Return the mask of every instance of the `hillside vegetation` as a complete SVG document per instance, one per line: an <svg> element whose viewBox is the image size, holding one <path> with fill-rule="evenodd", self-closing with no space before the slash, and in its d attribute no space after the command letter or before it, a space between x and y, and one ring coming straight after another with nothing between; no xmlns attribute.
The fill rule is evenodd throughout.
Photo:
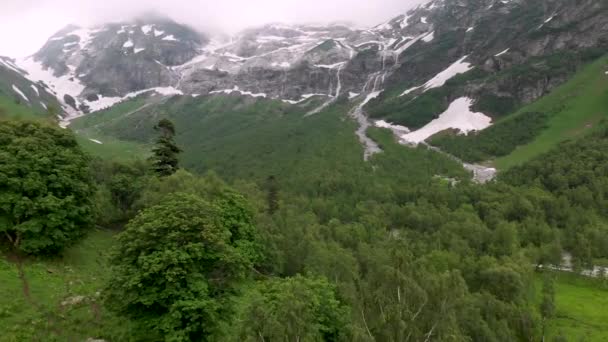
<svg viewBox="0 0 608 342"><path fill-rule="evenodd" d="M443 134L431 138L431 144L465 160L471 162L477 162L496 159L495 164L501 169L506 169L523 163L554 148L559 143L565 140L579 138L596 129L602 120L608 118L608 74L608 57L603 57L577 73L574 78L539 100L520 109L515 113L498 121L491 127L481 132L467 136L458 136Z"/></svg>

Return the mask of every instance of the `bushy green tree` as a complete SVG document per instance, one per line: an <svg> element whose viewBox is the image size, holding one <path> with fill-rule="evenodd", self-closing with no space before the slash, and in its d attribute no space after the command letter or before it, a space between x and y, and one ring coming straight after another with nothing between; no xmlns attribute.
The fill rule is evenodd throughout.
<svg viewBox="0 0 608 342"><path fill-rule="evenodd" d="M248 275L253 263L251 244L247 239L251 238L250 234L237 234L231 229L249 224L240 221L243 217L234 213L226 214L227 208L212 204L194 195L180 193L170 195L159 204L144 210L126 226L126 230L118 237L118 246L111 261L113 269L106 293L106 303L110 309L137 321L147 330L156 332L167 341L202 341L217 333L218 325L227 317L228 303L237 285Z"/></svg>
<svg viewBox="0 0 608 342"><path fill-rule="evenodd" d="M122 162L124 161L108 161L99 159L95 159L91 164L91 168L98 186L95 202L97 210L97 223L105 227L118 225L119 226L125 225L127 221L135 216L137 210L136 203L147 186L150 180L149 169L149 164L142 161Z"/></svg>
<svg viewBox="0 0 608 342"><path fill-rule="evenodd" d="M257 284L243 299L234 323L230 327L232 341L349 341L349 309L337 297L336 288L323 278L311 278L298 275L292 278L280 279L274 279Z"/></svg>
<svg viewBox="0 0 608 342"><path fill-rule="evenodd" d="M23 121L0 121L0 241L7 242L17 251L30 254L57 252L84 234L92 222L92 201L94 190L93 181L88 168L89 158L79 147L75 138L71 132L49 124Z"/></svg>
<svg viewBox="0 0 608 342"><path fill-rule="evenodd" d="M178 156L180 152L182 152L175 142L174 138L176 133L174 124L169 119L161 119L154 128L160 135L157 140L155 148L152 151L154 156L152 158L154 170L159 176L163 177L171 175L179 169L179 161Z"/></svg>

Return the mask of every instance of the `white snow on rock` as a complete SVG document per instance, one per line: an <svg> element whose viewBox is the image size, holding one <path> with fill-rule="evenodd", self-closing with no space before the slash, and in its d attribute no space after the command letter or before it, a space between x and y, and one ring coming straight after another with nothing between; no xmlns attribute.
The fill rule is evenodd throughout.
<svg viewBox="0 0 608 342"><path fill-rule="evenodd" d="M97 144L103 145L101 144L104 144L100 141L95 139L88 139L91 141Z"/></svg>
<svg viewBox="0 0 608 342"><path fill-rule="evenodd" d="M23 73L16 68L17 67L12 66L9 62L5 61L2 59L0 59L0 64L1 64L15 72L19 74L21 74Z"/></svg>
<svg viewBox="0 0 608 342"><path fill-rule="evenodd" d="M134 46L134 44L132 40L130 40L126 41L123 45L123 48L130 48Z"/></svg>
<svg viewBox="0 0 608 342"><path fill-rule="evenodd" d="M48 109L47 105L43 102L40 102L40 104L45 110L49 110Z"/></svg>
<svg viewBox="0 0 608 342"><path fill-rule="evenodd" d="M473 31L474 29L474 27L469 27L466 31L467 33Z"/></svg>
<svg viewBox="0 0 608 342"><path fill-rule="evenodd" d="M173 35L169 35L161 39L164 41L178 41L178 39L176 39Z"/></svg>
<svg viewBox="0 0 608 342"><path fill-rule="evenodd" d="M94 112L113 106L113 105L118 103L124 99L120 97L103 97L103 95L98 95L98 100L94 101L85 101L85 103L89 108L90 112Z"/></svg>
<svg viewBox="0 0 608 342"><path fill-rule="evenodd" d="M408 89L403 92L400 96L404 96L414 91L419 89L424 88L424 84L423 86L416 86Z"/></svg>
<svg viewBox="0 0 608 342"><path fill-rule="evenodd" d="M409 24L408 23L410 17L406 14L404 17L404 18L400 23L400 28L402 29L406 28Z"/></svg>
<svg viewBox="0 0 608 342"><path fill-rule="evenodd" d="M434 31L430 33L421 39L423 40L423 41L428 43L429 42L433 41L434 39Z"/></svg>
<svg viewBox="0 0 608 342"><path fill-rule="evenodd" d="M475 113L470 110L473 100L469 98L463 97L452 102L446 111L442 113L439 117L422 128L418 130L401 136L401 140L406 143L419 144L435 134L450 129L456 129L465 134L474 131L480 131L490 126L492 119L482 113Z"/></svg>
<svg viewBox="0 0 608 342"><path fill-rule="evenodd" d="M38 96L40 96L39 90L38 90L37 86L36 86L32 84L31 87L35 92L37 95Z"/></svg>
<svg viewBox="0 0 608 342"><path fill-rule="evenodd" d="M78 79L69 74L59 77L55 76L52 69L46 68L40 63L34 60L32 56L20 61L20 67L21 67L28 72L28 79L35 83L42 81L49 87L59 100L63 102L65 95L69 95L75 98L82 93L85 87ZM68 108L68 105L63 107Z"/></svg>
<svg viewBox="0 0 608 342"><path fill-rule="evenodd" d="M427 18L425 17L421 17L421 19L420 19L422 23L427 24L428 22L427 23Z"/></svg>
<svg viewBox="0 0 608 342"><path fill-rule="evenodd" d="M68 33L67 36L77 36L79 39L78 43L80 48L81 49L85 49L90 44L94 37L92 36L96 33L101 31L98 29L93 30L84 28L78 28Z"/></svg>
<svg viewBox="0 0 608 342"><path fill-rule="evenodd" d="M157 37L162 36L165 32L161 30L158 30L154 29L154 36Z"/></svg>
<svg viewBox="0 0 608 342"><path fill-rule="evenodd" d="M134 51L135 54L137 54L145 50L145 48L135 48Z"/></svg>
<svg viewBox="0 0 608 342"><path fill-rule="evenodd" d="M291 65L289 62L285 62L277 63L279 62L274 62L270 64L272 65L270 66L274 67L287 68L291 67Z"/></svg>
<svg viewBox="0 0 608 342"><path fill-rule="evenodd" d="M230 94L234 92L240 93L241 95L255 97L259 97L266 98L268 94L262 93L253 93L248 91L244 91L240 90L238 86L234 86L234 88L232 89L219 90L215 91L211 91L210 94L220 94L218 93Z"/></svg>
<svg viewBox="0 0 608 342"><path fill-rule="evenodd" d="M156 92L161 95L167 96L178 95L183 95L185 94L181 91L173 87L157 87L149 90L143 91L144 92L150 91L151 90ZM138 95L142 93L142 91L136 93L140 93Z"/></svg>
<svg viewBox="0 0 608 342"><path fill-rule="evenodd" d="M29 100L25 94L15 85L13 83L12 88L17 94L18 94L25 100L28 102L29 102Z"/></svg>
<svg viewBox="0 0 608 342"><path fill-rule="evenodd" d="M427 33L422 33L422 34L412 39L411 39L401 46L395 49L395 54L398 56L417 42L422 39L426 38L429 34ZM433 32L431 32L430 35L433 35Z"/></svg>
<svg viewBox="0 0 608 342"><path fill-rule="evenodd" d="M543 27L543 26L551 21L555 18L555 15L553 15L547 19L538 27L539 29Z"/></svg>
<svg viewBox="0 0 608 342"><path fill-rule="evenodd" d="M153 25L145 25L141 27L141 31L145 34L147 35L148 34L153 30Z"/></svg>
<svg viewBox="0 0 608 342"><path fill-rule="evenodd" d="M349 92L349 99L352 99L358 97L360 94L361 93Z"/></svg>
<svg viewBox="0 0 608 342"><path fill-rule="evenodd" d="M392 124L384 120L379 120L374 122L374 126L381 128L386 128L391 130L395 132L405 133L409 133L410 132L409 128L408 128L404 126Z"/></svg>
<svg viewBox="0 0 608 342"><path fill-rule="evenodd" d="M337 63L329 65L320 65L322 64L314 65L314 66L318 68L335 69L339 68L345 65L348 62L341 62Z"/></svg>
<svg viewBox="0 0 608 342"><path fill-rule="evenodd" d="M121 102L138 96L145 93L152 92L165 96L180 95L184 95L183 92L173 87L156 87L142 90L134 92L128 94L123 97L103 97L102 95L98 95L99 99L96 101L86 101L84 102L89 108L91 112L99 111L110 107Z"/></svg>
<svg viewBox="0 0 608 342"><path fill-rule="evenodd" d="M293 104L297 104L305 101L313 97L331 97L331 95L330 95L318 93L316 94L303 94L299 100L282 100L283 102Z"/></svg>
<svg viewBox="0 0 608 342"><path fill-rule="evenodd" d="M451 65L446 69L421 86L414 87L406 90L400 96L406 95L418 89L422 88L426 91L433 88L437 88L442 86L449 80L455 76L466 72L472 69L472 67L470 63L464 61L469 55L463 57Z"/></svg>
<svg viewBox="0 0 608 342"><path fill-rule="evenodd" d="M495 57L499 57L507 53L508 51L509 53L510 48L508 48L503 51L495 55Z"/></svg>

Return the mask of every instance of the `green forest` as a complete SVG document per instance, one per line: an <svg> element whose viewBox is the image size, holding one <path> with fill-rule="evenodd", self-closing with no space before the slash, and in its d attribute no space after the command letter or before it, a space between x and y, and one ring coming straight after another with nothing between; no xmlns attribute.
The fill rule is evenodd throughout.
<svg viewBox="0 0 608 342"><path fill-rule="evenodd" d="M608 290L608 283L547 270L548 266L561 264L564 251L572 254L574 271L586 269L608 260L608 130L601 129L582 140L565 143L527 163L501 174L498 180L485 185L474 184L459 163L423 147L411 149L397 144L389 131L374 128L368 132L385 151L364 162L350 122L341 119L340 102L308 124L316 129L289 124L280 109L264 107L280 129L254 130L278 141L274 149L254 135L232 136L233 159L222 159L219 152L196 153L184 143L179 115L162 115L149 131L148 152L144 158L102 158L86 151L74 133L43 121L0 120L0 242L5 257L0 265L1 290L12 295L0 300L0 325L3 341L68 341L95 338L111 341L432 341L601 341L608 338L605 322L571 325L578 317L601 317L602 301ZM585 312L569 304L575 295L588 295L589 306ZM287 148L278 146L285 135L293 139Z"/></svg>

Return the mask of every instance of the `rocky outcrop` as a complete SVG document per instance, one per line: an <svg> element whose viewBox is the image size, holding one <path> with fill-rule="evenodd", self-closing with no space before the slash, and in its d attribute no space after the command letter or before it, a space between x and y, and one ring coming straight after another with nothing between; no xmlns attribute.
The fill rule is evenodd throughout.
<svg viewBox="0 0 608 342"><path fill-rule="evenodd" d="M314 26L273 24L244 31L229 39L212 39L165 18L143 17L128 23L109 24L90 29L68 27L54 35L39 52L22 65L40 80L44 80L59 99L74 98L78 109L95 110L114 104L131 93L161 87L168 94L198 94L238 92L250 96L271 98L295 103L314 94L332 98L343 96L361 100L360 94L386 90L370 103L370 112L375 115L404 110L404 106L427 90L422 85L465 56L473 70L466 81L454 84L438 100L440 110L456 98L465 96L477 101L477 109L494 116L501 115L485 104L497 98L512 107L535 100L566 80L578 67L606 48L608 22L606 2L589 0L434 0L373 28L359 29L341 25ZM419 87L403 97L397 96L411 87Z"/></svg>

